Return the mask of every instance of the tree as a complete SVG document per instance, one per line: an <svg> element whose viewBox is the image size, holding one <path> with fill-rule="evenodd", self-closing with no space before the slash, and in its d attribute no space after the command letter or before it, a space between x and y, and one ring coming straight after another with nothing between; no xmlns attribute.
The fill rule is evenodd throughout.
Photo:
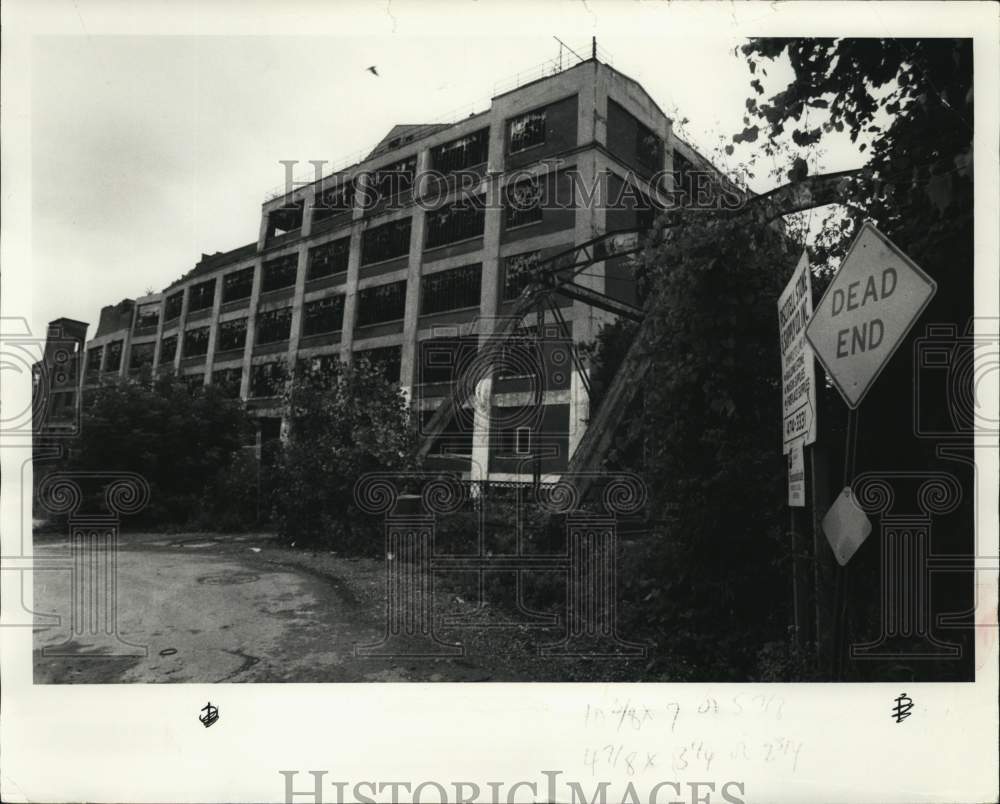
<svg viewBox="0 0 1000 804"><path fill-rule="evenodd" d="M240 402L226 397L215 387L192 386L181 378L166 375L151 382L123 379L105 383L85 393L82 407L80 434L72 444L62 469L102 472L131 471L142 475L150 485L150 502L139 516L144 523L158 526L195 524L202 527L220 527L211 514L224 514L230 527L255 521L255 505L238 506L239 500L222 491L228 475L235 465L242 465L242 446L252 439L252 425ZM229 506L226 511L221 510L223 501Z"/></svg>
<svg viewBox="0 0 1000 804"><path fill-rule="evenodd" d="M368 471L402 472L412 468L418 441L416 429L412 426L407 399L397 384L386 379L381 368L364 358L349 366L336 360L319 366L300 360L285 395L288 423L287 438L278 461L275 496L276 520L280 536L288 542L335 547L345 550L380 548L381 544L354 502L353 491L356 480Z"/></svg>

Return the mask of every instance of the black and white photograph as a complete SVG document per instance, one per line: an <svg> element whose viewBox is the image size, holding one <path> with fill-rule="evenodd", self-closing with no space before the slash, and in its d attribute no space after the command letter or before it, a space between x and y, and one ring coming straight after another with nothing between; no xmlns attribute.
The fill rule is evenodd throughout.
<svg viewBox="0 0 1000 804"><path fill-rule="evenodd" d="M913 787L887 770L954 736L953 749L925 766L927 801L995 801L997 763L972 757L997 739L997 485L1000 316L997 305L997 7L987 3L391 3L200 4L14 3L4 13L2 352L4 671L34 700L79 711L101 735L115 716L202 760L138 786L102 787L79 755L65 787L4 771L3 800L380 801L910 801ZM258 732L271 744L310 711L367 712L374 737L308 758L248 745ZM424 752L442 743L476 758L483 774L364 749L426 728ZM826 785L830 717L840 750L887 772L878 782ZM4 749L21 736L28 699L5 694ZM28 769L59 715L8 756ZM195 766L225 749L227 774L256 757L241 783ZM493 730L507 749L493 766L480 756Z"/></svg>

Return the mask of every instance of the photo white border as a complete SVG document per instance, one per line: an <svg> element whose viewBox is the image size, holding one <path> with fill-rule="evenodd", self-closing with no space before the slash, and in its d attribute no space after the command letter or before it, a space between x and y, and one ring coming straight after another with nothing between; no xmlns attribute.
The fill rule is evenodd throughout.
<svg viewBox="0 0 1000 804"><path fill-rule="evenodd" d="M30 628L0 628L0 769L5 801L283 801L283 770L299 770L298 788L308 788L307 770L326 770L328 781L542 781L542 770L559 770L588 787L603 778L623 787L628 781L742 781L746 801L986 801L997 796L997 641L990 641L975 683L907 685L905 691L917 703L912 718L898 726L888 715L899 684L734 685L714 684L336 684L32 685ZM440 35L444 25L462 31L518 33L530 28L578 38L601 32L647 32L668 47L671 38L723 35L975 37L976 316L997 319L998 245L998 17L995 3L828 2L824 3L497 2L437 3L202 2L160 3L8 0L3 5L2 80L2 316L31 310L31 39L38 34L97 37L110 34L205 35ZM0 521L4 556L19 555L21 532L30 532L30 510L22 510L21 467L31 448L3 443ZM977 489L980 554L997 556L998 452L980 439ZM664 764L659 775L631 777L624 765L594 776L584 763L585 751L611 744L656 753ZM586 706L612 708L617 700L665 714L637 732L584 728ZM784 761L732 759L730 746L780 740L802 744L794 774ZM674 774L669 761L679 745L700 742L716 754L710 769ZM4 408L30 401L30 382L16 382L2 373ZM781 699L780 711L735 713L734 697L744 704L756 694ZM223 718L210 730L198 725L196 715L208 699L222 708ZM3 611L11 611L17 586L3 577ZM977 579L996 605L996 573ZM682 710L673 734L667 725L671 702ZM31 599L30 573L25 573L24 593ZM712 698L721 708L698 712Z"/></svg>

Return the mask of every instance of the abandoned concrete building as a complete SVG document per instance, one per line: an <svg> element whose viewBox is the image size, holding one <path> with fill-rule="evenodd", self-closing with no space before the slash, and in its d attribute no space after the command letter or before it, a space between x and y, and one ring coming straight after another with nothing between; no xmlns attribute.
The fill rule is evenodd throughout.
<svg viewBox="0 0 1000 804"><path fill-rule="evenodd" d="M259 421L263 440L281 433L283 383L299 360L371 358L408 394L417 415L425 420L449 392L466 346L474 353L490 330L482 323L508 313L525 284L523 268L607 232L648 226L652 218L646 205L616 206L584 195L601 178L609 196L627 186L635 197L649 199L651 177L705 167L704 159L674 134L670 121L640 84L593 57L495 96L488 109L449 125L396 125L363 161L309 183L299 183L263 203L258 236L253 242L226 252L208 255L162 292L103 308L95 335L85 343L74 379L83 393L106 378L175 372L194 384L216 384L244 400ZM530 461L546 477L563 471L591 415L585 377L556 339L541 352L544 376L540 388L532 369L500 368L488 390L489 414L469 416L467 425L447 428L433 454L474 480L519 481ZM562 343L589 343L612 314L575 299L560 299L556 311ZM591 265L579 280L600 293L635 304L636 287L625 259L613 258ZM471 193L483 198L500 189L500 204L464 205L456 200L470 192L468 176L474 176ZM526 330L552 327L541 311L525 320ZM361 203L360 190L378 188L378 204ZM542 203L542 197L569 199L569 203ZM461 172L465 188L448 179Z"/></svg>

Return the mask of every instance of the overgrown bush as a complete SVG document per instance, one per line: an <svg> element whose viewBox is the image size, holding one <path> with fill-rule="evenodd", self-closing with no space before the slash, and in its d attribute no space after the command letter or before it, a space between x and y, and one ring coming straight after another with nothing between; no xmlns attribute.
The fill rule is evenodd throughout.
<svg viewBox="0 0 1000 804"><path fill-rule="evenodd" d="M381 524L376 517L365 516L354 499L354 484L366 472L380 471L398 473L412 469L419 438L411 422L407 400L397 384L387 380L380 368L363 359L350 366L335 361L321 366L300 361L284 397L289 419L288 436L275 466L274 519L280 538L289 543L325 547L345 552L377 554L383 549Z"/></svg>
<svg viewBox="0 0 1000 804"><path fill-rule="evenodd" d="M150 486L150 502L130 520L134 526L160 528L203 526L210 522L224 520L228 527L251 525L256 511L247 502L247 491L240 485L245 474L242 446L253 440L253 426L240 401L228 398L214 387L193 387L180 378L167 376L152 380L119 379L86 392L82 404L79 436L69 444L68 456L52 469L97 473L134 472L142 476ZM86 509L99 511L103 496L99 478L84 489Z"/></svg>

